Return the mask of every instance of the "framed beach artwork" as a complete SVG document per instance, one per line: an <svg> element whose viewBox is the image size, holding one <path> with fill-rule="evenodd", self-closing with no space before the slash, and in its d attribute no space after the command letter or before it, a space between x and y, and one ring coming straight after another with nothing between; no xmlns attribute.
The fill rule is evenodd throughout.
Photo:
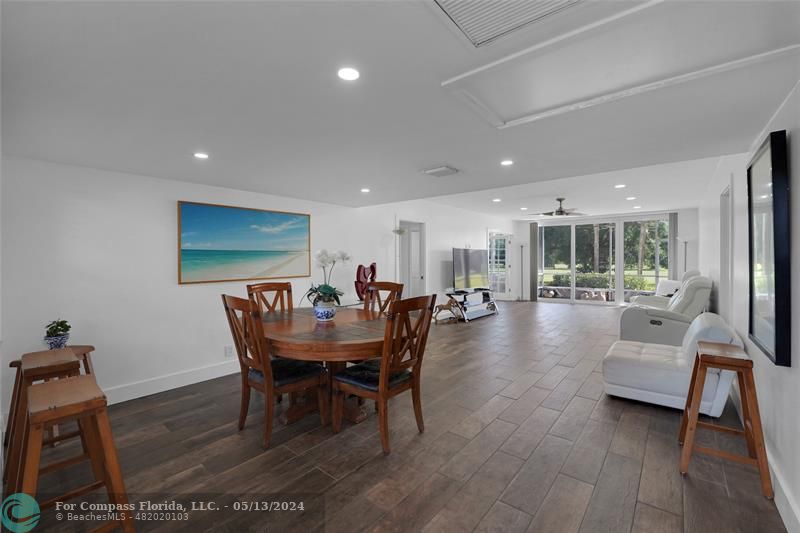
<svg viewBox="0 0 800 533"><path fill-rule="evenodd" d="M750 296L749 337L777 366L791 366L791 263L789 172L786 131L771 132L752 159L747 170L749 237L749 276Z"/></svg>
<svg viewBox="0 0 800 533"><path fill-rule="evenodd" d="M201 203L178 201L178 280L180 284L255 280L277 278L310 277L310 215L306 214L272 211Z"/></svg>

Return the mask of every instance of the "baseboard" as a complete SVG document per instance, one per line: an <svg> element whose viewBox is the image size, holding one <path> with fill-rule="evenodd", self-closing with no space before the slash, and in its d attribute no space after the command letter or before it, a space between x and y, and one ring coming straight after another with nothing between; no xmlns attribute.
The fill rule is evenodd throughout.
<svg viewBox="0 0 800 533"><path fill-rule="evenodd" d="M110 405L158 393L239 372L240 368L236 360L223 362L143 380L126 384L103 388Z"/></svg>
<svg viewBox="0 0 800 533"><path fill-rule="evenodd" d="M777 469L777 463L774 458L775 457L770 448L769 443L765 441L769 467L774 493L774 501L788 533L800 533L800 508L794 494L788 489L788 485L781 471ZM731 389L731 397L741 423L743 419L741 408L741 402L737 386Z"/></svg>

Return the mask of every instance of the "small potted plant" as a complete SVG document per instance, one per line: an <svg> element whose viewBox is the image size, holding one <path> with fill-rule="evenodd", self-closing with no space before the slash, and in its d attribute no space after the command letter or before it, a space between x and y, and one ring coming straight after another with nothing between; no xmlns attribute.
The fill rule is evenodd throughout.
<svg viewBox="0 0 800 533"><path fill-rule="evenodd" d="M345 262L350 259L349 255L342 251L332 253L325 250L320 250L315 256L315 260L317 264L323 271L323 283L318 285L313 284L304 296L313 304L315 316L318 321L325 322L332 320L336 313L336 305L341 303L339 297L345 293L337 289L330 284L332 271L337 262Z"/></svg>
<svg viewBox="0 0 800 533"><path fill-rule="evenodd" d="M66 344L69 338L69 332L71 328L70 324L66 320L58 319L53 321L46 326L46 333L44 340L48 345L51 350L56 349L63 348Z"/></svg>

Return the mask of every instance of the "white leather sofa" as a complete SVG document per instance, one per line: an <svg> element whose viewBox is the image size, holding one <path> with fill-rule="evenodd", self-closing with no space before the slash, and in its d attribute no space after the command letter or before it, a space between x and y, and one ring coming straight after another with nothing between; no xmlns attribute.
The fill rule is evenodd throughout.
<svg viewBox="0 0 800 533"><path fill-rule="evenodd" d="M709 278L701 276L694 276L684 282L680 290L668 299L668 305L663 308L655 306L643 305L637 303L624 311L620 320L620 340L627 340L672 345L680 345L687 330L693 319L705 310L708 305L713 283Z"/></svg>
<svg viewBox="0 0 800 533"><path fill-rule="evenodd" d="M688 391L698 341L703 340L733 344L742 346L741 340L731 327L718 315L711 313L703 313L694 319L687 331L681 346L674 346L621 340L611 345L602 363L605 394L679 409L683 409ZM734 372L711 369L707 375L699 412L714 417L719 417L727 400L734 376Z"/></svg>

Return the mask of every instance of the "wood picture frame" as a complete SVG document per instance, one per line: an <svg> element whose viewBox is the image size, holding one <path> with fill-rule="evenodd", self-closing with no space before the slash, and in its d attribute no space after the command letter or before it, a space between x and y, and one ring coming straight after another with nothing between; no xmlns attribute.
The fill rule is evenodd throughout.
<svg viewBox="0 0 800 533"><path fill-rule="evenodd" d="M750 340L778 366L791 366L791 265L790 204L789 187L790 183L787 138L786 130L771 132L748 163L747 174L748 209L749 295L749 318L748 333Z"/></svg>
<svg viewBox="0 0 800 533"><path fill-rule="evenodd" d="M177 201L178 284L211 283L306 277L311 276L311 225L310 214L232 206L219 204L184 201Z"/></svg>

